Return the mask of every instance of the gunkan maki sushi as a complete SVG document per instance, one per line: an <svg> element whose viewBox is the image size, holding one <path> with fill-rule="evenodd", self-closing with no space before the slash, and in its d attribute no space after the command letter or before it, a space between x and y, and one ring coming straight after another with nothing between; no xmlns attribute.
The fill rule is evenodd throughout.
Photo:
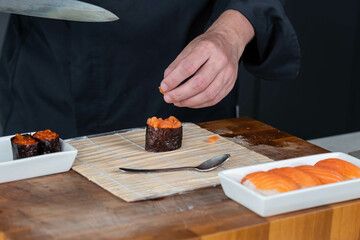
<svg viewBox="0 0 360 240"><path fill-rule="evenodd" d="M153 117L147 120L146 134L145 145L145 150L152 152L162 152L174 150L180 148L182 143L182 125L180 121L176 118L172 116L168 117L170 118L165 119Z"/></svg>
<svg viewBox="0 0 360 240"><path fill-rule="evenodd" d="M39 141L35 139L29 134L22 134L24 135L19 134L15 134L15 136L10 139L11 141L12 150L13 156L13 160L18 159L30 157L40 155L39 145Z"/></svg>
<svg viewBox="0 0 360 240"><path fill-rule="evenodd" d="M48 129L43 131L37 131L34 135L33 133L33 138L38 140L39 141L40 153L43 154L52 153L61 151L59 136L57 133L51 131L51 130Z"/></svg>

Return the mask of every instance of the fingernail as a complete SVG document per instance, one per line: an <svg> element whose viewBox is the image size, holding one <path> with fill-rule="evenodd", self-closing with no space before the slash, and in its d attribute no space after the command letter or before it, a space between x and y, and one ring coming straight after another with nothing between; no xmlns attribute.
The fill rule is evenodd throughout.
<svg viewBox="0 0 360 240"><path fill-rule="evenodd" d="M163 91L166 92L168 90L168 86L164 83L162 82L160 86Z"/></svg>
<svg viewBox="0 0 360 240"><path fill-rule="evenodd" d="M165 95L164 98L164 100L168 103L170 103L172 100L170 96L169 95Z"/></svg>

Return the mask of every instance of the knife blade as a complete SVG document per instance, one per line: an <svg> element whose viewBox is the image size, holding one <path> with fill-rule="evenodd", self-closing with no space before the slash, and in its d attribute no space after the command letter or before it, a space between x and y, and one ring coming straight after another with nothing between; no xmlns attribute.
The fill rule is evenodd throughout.
<svg viewBox="0 0 360 240"><path fill-rule="evenodd" d="M87 3L75 0L7 0L0 0L0 12L39 17L55 19L68 20L86 22L105 22L118 20L118 17L109 11L103 8Z"/></svg>

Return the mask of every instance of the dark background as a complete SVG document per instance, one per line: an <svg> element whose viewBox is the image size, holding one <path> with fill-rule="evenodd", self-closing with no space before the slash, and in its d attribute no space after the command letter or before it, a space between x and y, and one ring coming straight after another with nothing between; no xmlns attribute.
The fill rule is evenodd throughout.
<svg viewBox="0 0 360 240"><path fill-rule="evenodd" d="M5 32L6 30L6 26L8 22L8 14L0 13L0 54L1 56L2 45L4 37ZM0 124L0 136L2 136L2 128Z"/></svg>
<svg viewBox="0 0 360 240"><path fill-rule="evenodd" d="M250 76L241 79L239 86L240 98L240 115L247 115L287 132L304 139L310 139L352 132L360 130L360 9L360 0L348 0L345 5L336 0L301 1L287 0L285 7L287 14L296 30L301 48L302 58L302 63L299 76L295 81L281 82L272 82L256 79Z"/></svg>
<svg viewBox="0 0 360 240"><path fill-rule="evenodd" d="M302 52L302 63L299 76L296 80L284 82L272 82L254 78L247 74L243 75L239 83L239 102L240 116L249 116L304 139L310 139L334 135L356 131L360 131L360 49L360 2L356 0L347 0L346 5L334 0L327 1L323 0L317 1L293 1L287 0L285 7L286 11L297 32ZM2 45L3 37L9 15L0 13L0 46Z"/></svg>
<svg viewBox="0 0 360 240"><path fill-rule="evenodd" d="M6 26L8 22L8 14L2 13L0 13L0 55L1 53L2 46L4 35L6 30Z"/></svg>

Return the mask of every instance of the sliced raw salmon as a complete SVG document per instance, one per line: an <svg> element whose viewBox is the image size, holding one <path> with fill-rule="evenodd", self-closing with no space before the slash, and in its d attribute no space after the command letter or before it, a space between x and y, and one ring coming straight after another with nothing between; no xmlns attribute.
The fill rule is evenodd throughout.
<svg viewBox="0 0 360 240"><path fill-rule="evenodd" d="M312 175L309 174L299 169L294 168L290 167L283 167L281 168L276 168L268 171L268 172L278 174L289 178L295 182L302 188L310 187L320 185L322 184L320 180Z"/></svg>
<svg viewBox="0 0 360 240"><path fill-rule="evenodd" d="M294 167L318 178L321 182L323 184L333 183L340 182L346 180L341 174L335 171L325 168L317 166L304 165L300 166Z"/></svg>
<svg viewBox="0 0 360 240"><path fill-rule="evenodd" d="M325 159L320 161L315 164L315 166L317 166L333 170L339 172L342 176L348 180L359 178L360 178L360 168L353 164L349 162L336 158L328 158L330 159Z"/></svg>
<svg viewBox="0 0 360 240"><path fill-rule="evenodd" d="M265 195L269 195L295 190L300 188L299 185L290 179L274 173L264 172L265 171L261 171L257 172L251 173L247 175L242 179L241 183L248 187L261 193Z"/></svg>

